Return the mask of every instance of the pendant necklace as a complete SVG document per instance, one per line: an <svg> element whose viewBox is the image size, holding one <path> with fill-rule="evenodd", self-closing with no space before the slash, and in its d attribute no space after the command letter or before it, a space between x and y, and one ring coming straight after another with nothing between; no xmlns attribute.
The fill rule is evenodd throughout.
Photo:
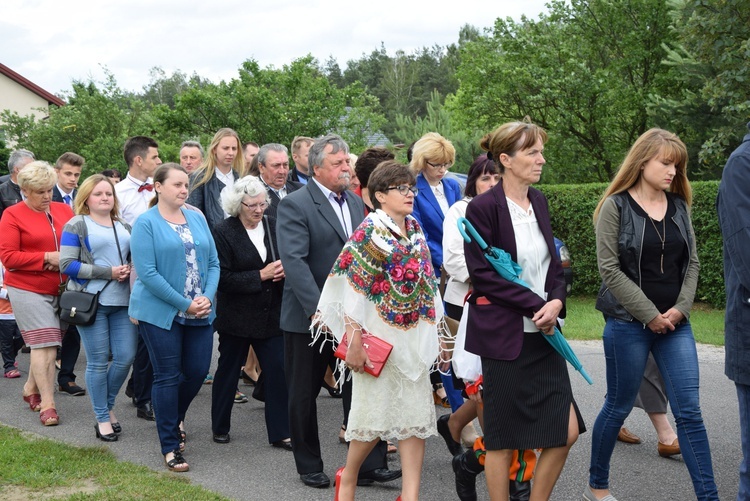
<svg viewBox="0 0 750 501"><path fill-rule="evenodd" d="M666 210L662 219L662 227L663 234L659 232L653 218L647 213L648 218L657 234L661 244L660 269L662 274L664 273L663 266L664 252L666 236L666 221L667 215ZM638 197L645 212L645 207L643 203L644 199L639 191L638 193Z"/></svg>
<svg viewBox="0 0 750 501"><path fill-rule="evenodd" d="M663 226L663 236L659 231L653 219L649 215L649 220L650 220L661 242L660 270L662 274L664 273L663 266L664 250L665 246L666 232L666 213L662 220Z"/></svg>

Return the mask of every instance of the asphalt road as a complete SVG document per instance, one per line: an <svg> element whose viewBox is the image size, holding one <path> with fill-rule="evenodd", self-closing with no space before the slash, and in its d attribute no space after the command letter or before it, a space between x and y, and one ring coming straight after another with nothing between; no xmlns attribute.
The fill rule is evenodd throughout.
<svg viewBox="0 0 750 501"><path fill-rule="evenodd" d="M333 489L311 489L300 483L291 453L267 444L262 404L255 401L234 406L231 444L221 445L213 443L210 425L210 386L204 386L191 406L186 423L188 434L186 455L191 471L180 475L235 500L332 500ZM159 449L154 423L136 418L135 409L122 391L115 409L124 430L118 442L107 445L96 439L91 428L94 418L88 398L57 394L56 399L61 421L60 426L45 428L21 399L21 391L28 367L28 354L21 354L18 359L23 378L0 381L0 423L74 445L108 447L119 459L147 466L157 471L166 472ZM656 436L644 412L636 408L625 424L645 441L639 445L617 444L611 467L611 485L613 493L620 500L684 500L695 499L688 473L680 456L675 459L661 459L656 452ZM701 374L701 402L712 451L714 469L721 499L735 499L738 487L738 467L741 456L738 410L734 384L723 375L724 356L722 348L700 346L699 351ZM587 425L591 429L605 393L604 359L601 342L572 342L573 346L596 384L589 386L576 372L571 372L574 394ZM436 501L456 499L453 474L447 449L439 436L428 439L423 471L421 495L423 500ZM325 470L331 479L345 460L346 448L337 439L342 413L341 400L331 399L324 390L317 401ZM579 500L586 483L590 448L589 432L582 435L573 448L552 496L552 500ZM400 485L400 480L358 489L358 500L396 500ZM78 381L82 386L85 361L82 351L77 367ZM488 499L482 474L478 479L479 499ZM398 455L391 455L390 468L399 468ZM249 393L251 388L240 384L240 389Z"/></svg>

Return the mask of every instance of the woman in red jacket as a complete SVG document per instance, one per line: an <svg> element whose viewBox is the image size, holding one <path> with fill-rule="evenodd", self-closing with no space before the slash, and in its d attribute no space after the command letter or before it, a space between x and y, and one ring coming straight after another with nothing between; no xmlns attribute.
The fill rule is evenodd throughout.
<svg viewBox="0 0 750 501"><path fill-rule="evenodd" d="M29 164L18 174L18 182L25 200L5 210L0 221L0 258L8 271L5 278L9 297L25 343L31 348L29 376L23 390L23 399L33 411L40 411L40 420L44 426L58 425L59 420L54 400L55 356L65 331L57 313L60 291L67 279L59 270L60 237L64 224L74 216L68 204L52 202L52 191L57 181L56 171L47 162L37 161Z"/></svg>

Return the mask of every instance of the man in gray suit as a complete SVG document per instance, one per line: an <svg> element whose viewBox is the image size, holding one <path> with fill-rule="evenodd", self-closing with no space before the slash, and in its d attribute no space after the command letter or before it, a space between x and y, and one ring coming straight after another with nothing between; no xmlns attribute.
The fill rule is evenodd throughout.
<svg viewBox="0 0 750 501"><path fill-rule="evenodd" d="M310 324L317 307L321 291L332 266L349 236L364 218L364 205L361 199L347 190L353 170L350 164L348 146L339 136L329 135L316 140L310 149L309 160L313 176L308 184L283 198L278 205L277 237L280 255L286 277L282 302L280 325L284 332L285 350L285 371L289 394L289 408L291 439L297 470L303 483L312 487L329 487L330 480L323 470L318 431L316 401L328 364L333 356L332 344L319 341L311 346ZM367 459L360 470L360 483L383 482L401 477L401 471L389 471L385 464L386 443L381 441Z"/></svg>

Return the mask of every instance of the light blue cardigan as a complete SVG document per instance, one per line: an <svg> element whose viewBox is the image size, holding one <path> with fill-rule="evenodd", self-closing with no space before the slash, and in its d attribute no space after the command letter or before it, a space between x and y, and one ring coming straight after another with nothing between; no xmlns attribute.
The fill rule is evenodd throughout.
<svg viewBox="0 0 750 501"><path fill-rule="evenodd" d="M147 322L164 329L170 329L178 311L187 311L192 301L183 296L186 277L186 262L183 243L179 236L159 214L157 207L153 207L139 217L134 224L131 239L132 260L137 274L137 278L131 294L129 309L129 316L138 320ZM182 209L194 240L198 267L204 295L214 302L219 280L220 268L215 244L205 219L199 212ZM213 322L215 315L215 306L209 317L209 322Z"/></svg>

